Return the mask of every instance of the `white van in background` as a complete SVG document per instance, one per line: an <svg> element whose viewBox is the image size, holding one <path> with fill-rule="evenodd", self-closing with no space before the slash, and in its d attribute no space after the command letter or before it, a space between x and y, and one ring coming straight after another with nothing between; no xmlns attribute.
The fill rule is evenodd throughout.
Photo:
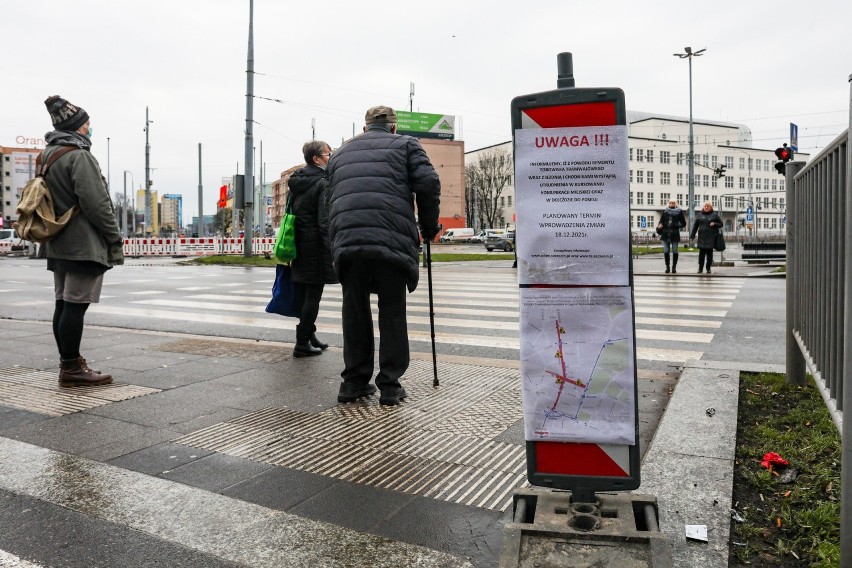
<svg viewBox="0 0 852 568"><path fill-rule="evenodd" d="M20 239L16 232L15 232L13 228L0 228L0 242L5 242L18 243Z"/></svg>
<svg viewBox="0 0 852 568"><path fill-rule="evenodd" d="M474 229L470 228L452 228L446 230L439 240L441 242L470 242L475 234Z"/></svg>

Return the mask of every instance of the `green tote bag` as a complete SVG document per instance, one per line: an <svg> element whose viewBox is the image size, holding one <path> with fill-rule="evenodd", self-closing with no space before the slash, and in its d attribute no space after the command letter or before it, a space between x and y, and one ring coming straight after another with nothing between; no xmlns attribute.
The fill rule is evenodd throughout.
<svg viewBox="0 0 852 568"><path fill-rule="evenodd" d="M291 195L288 195L285 211L277 236L273 252L276 258L281 262L290 262L295 259L297 255L295 243L295 225L296 217L292 212Z"/></svg>

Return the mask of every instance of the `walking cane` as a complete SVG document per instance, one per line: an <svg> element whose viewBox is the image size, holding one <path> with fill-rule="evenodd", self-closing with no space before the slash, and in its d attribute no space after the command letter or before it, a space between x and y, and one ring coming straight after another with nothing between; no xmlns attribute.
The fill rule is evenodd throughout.
<svg viewBox="0 0 852 568"><path fill-rule="evenodd" d="M434 315L431 264L430 241L424 238L425 247L424 250L424 260L427 267L428 292L429 298L430 325L431 331L431 338L433 361L433 371L434 375L433 382L433 387L439 387L439 382L437 368Z"/></svg>

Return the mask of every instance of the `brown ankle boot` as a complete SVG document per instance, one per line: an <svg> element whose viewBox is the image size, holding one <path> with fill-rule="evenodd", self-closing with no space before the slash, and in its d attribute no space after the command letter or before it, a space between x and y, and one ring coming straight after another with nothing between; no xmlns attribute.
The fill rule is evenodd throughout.
<svg viewBox="0 0 852 568"><path fill-rule="evenodd" d="M61 367L59 375L59 387L87 386L102 385L112 383L112 376L109 374L101 374L94 371L89 368L82 357L68 360L61 360Z"/></svg>

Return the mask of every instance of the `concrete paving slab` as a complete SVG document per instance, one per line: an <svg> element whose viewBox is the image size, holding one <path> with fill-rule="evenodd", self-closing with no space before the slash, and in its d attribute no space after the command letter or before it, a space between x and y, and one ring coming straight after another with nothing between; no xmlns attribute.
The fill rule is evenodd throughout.
<svg viewBox="0 0 852 568"><path fill-rule="evenodd" d="M158 475L166 471L175 469L183 465L207 456L213 453L209 451L168 442L164 442L115 457L105 461L111 465L151 475Z"/></svg>
<svg viewBox="0 0 852 568"><path fill-rule="evenodd" d="M82 454L117 442L142 436L152 431L148 428L119 419L114 419L83 413L77 413L53 418L49 421L35 422L15 428L4 429L3 435L12 439L71 454Z"/></svg>
<svg viewBox="0 0 852 568"><path fill-rule="evenodd" d="M198 459L190 461L173 469L162 472L159 476L170 480L188 484L194 487L214 492L218 492L251 478L267 470L272 466L263 463L216 453L212 453Z"/></svg>
<svg viewBox="0 0 852 568"><path fill-rule="evenodd" d="M199 489L0 437L0 489L85 514L87 517L121 525L153 537L231 562L259 568L289 566L396 568L400 566L430 568L472 567L471 562L441 552L302 518Z"/></svg>
<svg viewBox="0 0 852 568"><path fill-rule="evenodd" d="M249 502L280 510L286 511L337 484L337 480L324 476L292 469L275 467L264 471L244 481L224 489L222 494ZM342 507L335 503L332 510L336 511ZM340 524L340 518L332 520Z"/></svg>

